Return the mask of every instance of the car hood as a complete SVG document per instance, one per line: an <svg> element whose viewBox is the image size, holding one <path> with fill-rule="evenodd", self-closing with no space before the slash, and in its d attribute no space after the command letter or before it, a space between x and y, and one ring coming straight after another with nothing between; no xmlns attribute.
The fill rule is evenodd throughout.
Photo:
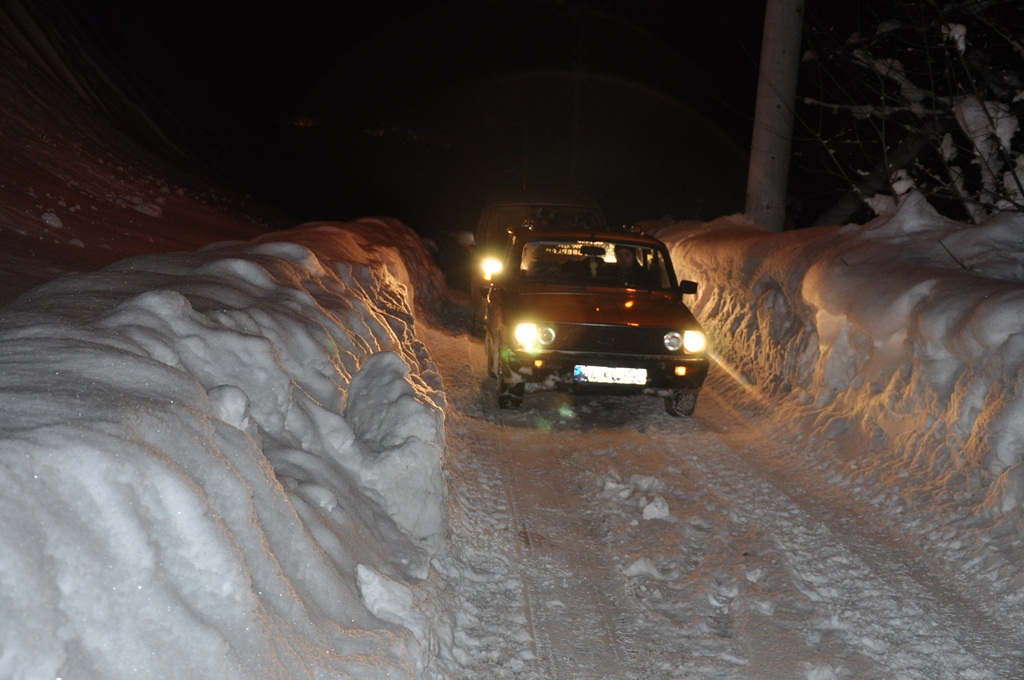
<svg viewBox="0 0 1024 680"><path fill-rule="evenodd" d="M652 292L641 290L632 292L604 289L590 289L586 291L558 289L553 291L550 287L524 288L507 300L507 310L520 318L529 317L538 321L566 323L652 326L678 328L699 328L699 324L690 311L680 300L678 293L663 291Z"/></svg>

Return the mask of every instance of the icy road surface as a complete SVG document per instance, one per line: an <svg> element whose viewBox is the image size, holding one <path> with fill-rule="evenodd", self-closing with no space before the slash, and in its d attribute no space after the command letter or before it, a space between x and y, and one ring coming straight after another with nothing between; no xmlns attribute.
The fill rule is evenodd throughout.
<svg viewBox="0 0 1024 680"><path fill-rule="evenodd" d="M762 678L1024 678L1024 656L1018 634L975 604L966 585L925 554L894 540L874 508L841 496L810 471L777 464L802 437L765 417L766 407L714 369L692 419L671 419L656 398L583 398L554 393L528 395L521 411L497 410L478 338L427 330L425 339L444 379L448 397L446 474L449 481L453 552L446 561L456 605L456 650L466 678L581 679Z"/></svg>

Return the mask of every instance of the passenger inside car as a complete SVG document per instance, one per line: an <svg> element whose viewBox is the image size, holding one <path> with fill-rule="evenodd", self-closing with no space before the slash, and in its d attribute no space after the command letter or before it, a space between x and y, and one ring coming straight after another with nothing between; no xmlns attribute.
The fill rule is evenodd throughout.
<svg viewBox="0 0 1024 680"><path fill-rule="evenodd" d="M599 269L604 263L604 258L594 255L585 255L575 259L567 260L561 267L562 272L566 277L574 279L595 277Z"/></svg>
<svg viewBox="0 0 1024 680"><path fill-rule="evenodd" d="M560 277L563 257L542 246L534 247L528 247L524 249L522 271L528 279L540 279L549 280Z"/></svg>

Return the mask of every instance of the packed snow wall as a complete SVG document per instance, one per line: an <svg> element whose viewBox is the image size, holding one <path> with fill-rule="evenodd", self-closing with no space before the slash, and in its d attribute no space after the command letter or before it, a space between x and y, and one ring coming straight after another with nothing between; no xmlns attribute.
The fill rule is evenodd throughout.
<svg viewBox="0 0 1024 680"><path fill-rule="evenodd" d="M841 465L862 467L860 474L898 479L911 475L997 513L1024 504L1024 265L1024 215L1010 212L980 226L954 223L934 213L919 194L911 193L895 214L882 216L865 225L838 226L779 233L767 232L743 216L725 217L710 223L679 223L662 227L657 234L670 244L678 275L701 284L694 308L711 335L721 370L759 391L773 409L787 409L815 421L818 431L845 452Z"/></svg>
<svg viewBox="0 0 1024 680"><path fill-rule="evenodd" d="M67 276L32 290L0 311L0 611L0 677L421 677L447 629L429 560L446 550L445 491L440 465L444 434L441 382L414 331L414 297L422 303L443 294L440 276L411 231L391 219L308 225L253 241L220 244L195 252L128 258L96 273Z"/></svg>

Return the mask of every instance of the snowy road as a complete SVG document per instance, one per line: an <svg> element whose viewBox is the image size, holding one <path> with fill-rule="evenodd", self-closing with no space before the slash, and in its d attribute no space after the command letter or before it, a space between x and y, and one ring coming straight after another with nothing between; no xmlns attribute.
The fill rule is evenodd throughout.
<svg viewBox="0 0 1024 680"><path fill-rule="evenodd" d="M485 372L480 340L429 330L424 337L443 377L449 399L446 474L449 479L453 553L446 562L456 609L458 663L465 678L960 678L1024 678L1021 638L965 594L971 587L945 572L937 561L892 537L885 522L873 521L871 506L842 496L811 471L777 463L791 458L795 434L767 417L756 399L733 387L721 371L714 372L693 419L670 419L655 398L576 398L562 394L529 394L521 411L498 411Z"/></svg>

